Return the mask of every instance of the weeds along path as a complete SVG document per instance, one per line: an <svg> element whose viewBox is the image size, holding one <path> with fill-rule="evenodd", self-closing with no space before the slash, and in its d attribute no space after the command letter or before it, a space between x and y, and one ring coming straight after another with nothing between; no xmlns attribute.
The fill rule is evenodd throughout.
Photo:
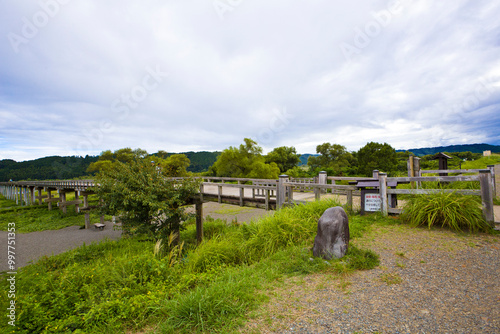
<svg viewBox="0 0 500 334"><path fill-rule="evenodd" d="M326 273L289 279L269 293L271 300L243 329L242 333L374 333L500 333L500 235L468 235L439 230L415 229L402 225L388 226L375 226L371 232L354 242L359 247L369 249L380 255L380 266L374 269L340 277Z"/></svg>
<svg viewBox="0 0 500 334"><path fill-rule="evenodd" d="M121 230L113 230L113 224L110 222L106 222L106 226L103 230L91 229L82 229L78 226L73 226L57 230L50 230L38 232L24 233L17 233L15 237L15 254L16 268L22 267L44 256L49 256L58 254L83 245L84 243L88 244L106 239L117 239L121 237ZM7 271L7 252L0 252L0 271ZM4 231L0 231L0 245L7 245L8 237L8 232Z"/></svg>
<svg viewBox="0 0 500 334"><path fill-rule="evenodd" d="M115 240L121 238L121 230L113 230L113 224L110 222L106 222L106 226L103 230L99 230L92 228L87 230L82 229L78 226L73 226L57 230L50 230L38 232L24 233L16 233L15 240L16 240L15 249L16 268L20 268L29 264L44 256L56 255L77 247L106 239L110 239ZM273 212L259 209L214 203L206 203L204 206L204 216L210 216L213 218L225 219L229 223L234 220L240 222L248 222ZM8 270L7 252L0 252L0 272ZM4 231L0 231L0 245L8 245L8 232Z"/></svg>

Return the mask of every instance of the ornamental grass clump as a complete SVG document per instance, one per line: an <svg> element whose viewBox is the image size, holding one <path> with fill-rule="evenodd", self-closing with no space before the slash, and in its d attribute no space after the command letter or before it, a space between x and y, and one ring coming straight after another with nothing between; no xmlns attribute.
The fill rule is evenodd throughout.
<svg viewBox="0 0 500 334"><path fill-rule="evenodd" d="M406 222L413 226L426 226L430 228L434 226L449 228L456 231L468 231L470 232L489 231L490 227L485 220L482 214L481 203L478 197L459 194L454 192L443 192L445 191L432 194L418 195L410 197L406 203L403 210L402 219Z"/></svg>

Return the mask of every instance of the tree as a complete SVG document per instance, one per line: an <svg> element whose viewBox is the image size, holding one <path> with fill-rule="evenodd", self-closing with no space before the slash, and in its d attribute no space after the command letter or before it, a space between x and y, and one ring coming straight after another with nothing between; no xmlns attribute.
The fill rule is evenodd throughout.
<svg viewBox="0 0 500 334"><path fill-rule="evenodd" d="M162 170L163 175L171 177L183 177L188 176L187 168L190 164L190 161L185 154L174 154L165 159L162 159L159 163Z"/></svg>
<svg viewBox="0 0 500 334"><path fill-rule="evenodd" d="M248 138L244 138L244 143L237 148L231 146L220 154L213 166L212 170L216 172L217 176L244 178L278 178L280 170L278 166L273 162L269 164L265 164L265 159L262 155L262 148L258 146L256 142Z"/></svg>
<svg viewBox="0 0 500 334"><path fill-rule="evenodd" d="M361 174L368 176L372 175L373 170L379 170L383 172L390 173L396 171L398 166L396 150L386 143L382 144L373 142L369 142L357 152L358 164L358 169Z"/></svg>
<svg viewBox="0 0 500 334"><path fill-rule="evenodd" d="M142 234L166 241L171 233L176 233L176 244L181 226L181 222L188 217L183 206L189 203L191 199L199 190L199 181L192 178L181 180L170 180L157 171L156 166L150 163L149 159L141 158L136 158L126 163L118 161L114 163L111 169L102 171L94 178L99 186L95 188L95 192L102 201L101 214L120 216L124 232L130 234Z"/></svg>
<svg viewBox="0 0 500 334"><path fill-rule="evenodd" d="M284 172L293 168L300 163L300 155L297 154L295 147L289 147L283 146L281 147L275 148L265 156L265 162L269 164L273 162L276 163L280 170L280 173L284 173Z"/></svg>
<svg viewBox="0 0 500 334"><path fill-rule="evenodd" d="M117 150L113 152L110 150L103 151L100 155L97 161L90 164L87 169L87 173L98 172L104 170L108 170L112 168L116 161L117 162L128 163L133 161L136 159L143 159L149 156L148 152L140 148L133 150L130 148L123 148Z"/></svg>
<svg viewBox="0 0 500 334"><path fill-rule="evenodd" d="M324 143L317 146L316 149L316 153L321 154L318 156L310 156L308 160L308 164L310 168L314 170L321 169L328 170L329 174L342 175L349 171L354 161L354 158L352 154L348 152L344 146L337 144Z"/></svg>

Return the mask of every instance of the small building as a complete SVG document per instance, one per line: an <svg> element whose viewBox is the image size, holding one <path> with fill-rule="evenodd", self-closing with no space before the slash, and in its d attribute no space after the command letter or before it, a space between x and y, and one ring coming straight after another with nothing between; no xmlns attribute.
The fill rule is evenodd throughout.
<svg viewBox="0 0 500 334"><path fill-rule="evenodd" d="M441 152L440 152L434 156L433 160L438 160L439 168L437 169L442 170L447 170L448 168L448 160L453 158ZM447 176L447 173L439 173L440 176Z"/></svg>
<svg viewBox="0 0 500 334"><path fill-rule="evenodd" d="M483 156L488 157L486 156L491 156L491 150L485 150L487 151L483 151Z"/></svg>

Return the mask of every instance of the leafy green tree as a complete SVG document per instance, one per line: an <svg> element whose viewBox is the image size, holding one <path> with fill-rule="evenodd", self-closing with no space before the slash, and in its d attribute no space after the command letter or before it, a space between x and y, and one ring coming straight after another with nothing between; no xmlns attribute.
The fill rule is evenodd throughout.
<svg viewBox="0 0 500 334"><path fill-rule="evenodd" d="M174 154L163 160L158 163L161 167L163 175L171 177L183 177L188 176L187 168L190 164L190 161L185 154Z"/></svg>
<svg viewBox="0 0 500 334"><path fill-rule="evenodd" d="M379 170L387 173L391 173L397 170L398 164L396 150L386 143L382 144L374 142L369 142L357 152L358 166L358 170L362 175L371 176L374 169L375 170Z"/></svg>
<svg viewBox="0 0 500 334"><path fill-rule="evenodd" d="M148 152L139 148L134 150L130 148L123 148L117 150L113 152L110 150L103 151L96 162L91 163L88 167L87 170L88 173L96 172L111 169L115 162L129 163L137 159L143 159L148 156Z"/></svg>
<svg viewBox="0 0 500 334"><path fill-rule="evenodd" d="M406 174L408 170L408 160L410 156L416 156L412 152L406 151L402 152L396 152L396 158L398 162L397 171Z"/></svg>
<svg viewBox="0 0 500 334"><path fill-rule="evenodd" d="M166 241L172 232L178 234L182 226L181 222L188 217L184 207L199 190L199 181L192 178L174 181L163 176L148 159L137 158L125 163L118 161L114 163L111 169L101 171L95 179L99 186L95 188L95 192L102 201L101 213L120 216L124 232L130 234L141 234Z"/></svg>
<svg viewBox="0 0 500 334"><path fill-rule="evenodd" d="M281 147L275 148L265 156L265 162L269 164L273 162L276 163L280 170L280 173L284 173L284 172L297 166L300 162L300 155L297 154L295 147L289 147L283 146Z"/></svg>
<svg viewBox="0 0 500 334"><path fill-rule="evenodd" d="M214 164L212 170L216 172L217 176L248 178L278 178L280 170L278 166L273 162L269 164L265 164L265 159L262 155L262 148L258 146L256 142L248 138L244 138L244 143L237 148L232 146L222 151Z"/></svg>
<svg viewBox="0 0 500 334"><path fill-rule="evenodd" d="M328 171L328 174L341 175L345 174L351 171L353 165L355 160L352 154L346 150L344 146L337 144L324 143L316 147L316 153L321 154L318 156L310 156L308 160L308 164L312 170L317 170L322 169Z"/></svg>

